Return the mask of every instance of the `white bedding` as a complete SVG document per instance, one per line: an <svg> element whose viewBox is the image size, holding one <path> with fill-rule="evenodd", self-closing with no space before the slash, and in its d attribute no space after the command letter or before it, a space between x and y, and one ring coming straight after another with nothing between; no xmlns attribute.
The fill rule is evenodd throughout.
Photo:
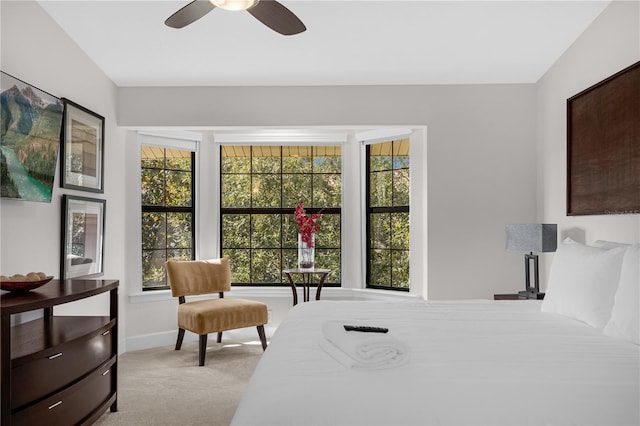
<svg viewBox="0 0 640 426"><path fill-rule="evenodd" d="M232 425L587 425L638 425L640 421L640 347L627 341L606 336L584 323L555 314L540 312L540 301L401 302L317 301L296 305L277 330L256 369L232 421ZM388 327L390 334L406 343L410 349L411 360L403 366L378 370L348 369L321 349L322 325L331 320L357 321L371 325Z"/></svg>

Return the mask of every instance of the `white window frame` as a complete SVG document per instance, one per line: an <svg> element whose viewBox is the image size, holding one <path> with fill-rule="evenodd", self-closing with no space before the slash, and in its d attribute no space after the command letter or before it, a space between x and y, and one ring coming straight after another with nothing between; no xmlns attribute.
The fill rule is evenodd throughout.
<svg viewBox="0 0 640 426"><path fill-rule="evenodd" d="M138 169L136 185L137 191L137 198L136 221L138 228L136 246L137 253L141 254L142 240L142 230L140 225L142 221L141 196L141 177L140 173L141 155L142 146L145 145L173 149L177 149L194 152L196 173L194 175L195 183L194 181L195 192L193 195L195 205L198 206L199 200L199 190L200 186L199 177L199 150L202 137L201 133L182 131L137 131L137 164ZM136 293L143 294L157 294L164 298L169 292L169 290L150 290L144 291L142 287L142 258L139 254L136 258L136 275L138 279L136 282ZM196 258L198 258L199 230L199 220L200 222L197 206L195 212L196 239L194 247Z"/></svg>

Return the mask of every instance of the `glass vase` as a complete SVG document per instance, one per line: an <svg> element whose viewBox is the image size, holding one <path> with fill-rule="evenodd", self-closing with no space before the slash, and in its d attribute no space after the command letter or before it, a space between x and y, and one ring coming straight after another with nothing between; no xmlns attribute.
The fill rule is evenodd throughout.
<svg viewBox="0 0 640 426"><path fill-rule="evenodd" d="M310 241L308 242L303 241L302 234L298 233L298 268L305 269L314 268L315 248L315 235L313 232L311 235Z"/></svg>

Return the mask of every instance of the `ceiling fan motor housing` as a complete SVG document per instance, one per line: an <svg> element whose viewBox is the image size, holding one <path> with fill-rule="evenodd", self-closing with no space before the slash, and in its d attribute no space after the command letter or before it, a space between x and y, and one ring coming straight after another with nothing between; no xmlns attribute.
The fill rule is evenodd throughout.
<svg viewBox="0 0 640 426"><path fill-rule="evenodd" d="M255 6L259 3L259 0L208 0L215 6L227 10L233 11L246 10Z"/></svg>

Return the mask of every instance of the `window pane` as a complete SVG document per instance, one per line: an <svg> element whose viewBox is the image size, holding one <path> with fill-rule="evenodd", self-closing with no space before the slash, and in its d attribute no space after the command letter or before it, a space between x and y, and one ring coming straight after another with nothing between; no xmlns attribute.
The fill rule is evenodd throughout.
<svg viewBox="0 0 640 426"><path fill-rule="evenodd" d="M370 207L384 207L392 205L392 171L386 171L382 172L370 173Z"/></svg>
<svg viewBox="0 0 640 426"><path fill-rule="evenodd" d="M223 250L223 255L229 256L231 266L232 282L245 283L251 283L250 272L250 250L228 249Z"/></svg>
<svg viewBox="0 0 640 426"><path fill-rule="evenodd" d="M248 174L238 174L236 175L223 175L221 187L221 199L222 207L235 208L242 208L250 206L251 198L251 176Z"/></svg>
<svg viewBox="0 0 640 426"><path fill-rule="evenodd" d="M341 280L340 274L341 268L341 250L337 249L328 249L316 248L316 255L315 259L316 263L315 267L328 269L332 270L327 278L327 282L340 282Z"/></svg>
<svg viewBox="0 0 640 426"><path fill-rule="evenodd" d="M396 249L409 250L409 213L392 213L391 216L391 248Z"/></svg>
<svg viewBox="0 0 640 426"><path fill-rule="evenodd" d="M164 205L165 199L164 174L164 170L152 169L142 169L141 172L141 199L142 205Z"/></svg>
<svg viewBox="0 0 640 426"><path fill-rule="evenodd" d="M192 218L190 213L167 213L167 248L186 248L190 249L193 247L192 242L192 229L191 231Z"/></svg>
<svg viewBox="0 0 640 426"><path fill-rule="evenodd" d="M409 146L410 144L409 139L404 139L400 140L396 140L392 141L393 147L394 164L394 168L409 168Z"/></svg>
<svg viewBox="0 0 640 426"><path fill-rule="evenodd" d="M164 152L164 148L153 146L141 146L141 167L146 168L157 168L161 169L164 168L164 158L165 154Z"/></svg>
<svg viewBox="0 0 640 426"><path fill-rule="evenodd" d="M391 170L393 167L393 162L392 158L393 150L393 144L390 140L389 142L378 143L370 146L370 157L369 162L371 171L382 171Z"/></svg>
<svg viewBox="0 0 640 426"><path fill-rule="evenodd" d="M317 147L314 149L315 155L313 163L313 169L315 173L334 173L341 174L341 149L338 147Z"/></svg>
<svg viewBox="0 0 640 426"><path fill-rule="evenodd" d="M191 172L167 171L165 173L166 180L167 200L166 205L175 206L190 206L192 201L191 186Z"/></svg>
<svg viewBox="0 0 640 426"><path fill-rule="evenodd" d="M172 149L165 149L166 161L166 169L189 171L191 170L191 152L182 150Z"/></svg>
<svg viewBox="0 0 640 426"><path fill-rule="evenodd" d="M409 288L409 251L392 251L392 281L391 285L394 287L405 288Z"/></svg>
<svg viewBox="0 0 640 426"><path fill-rule="evenodd" d="M391 286L391 267L390 250L371 250L370 253L371 263L370 284L382 286Z"/></svg>
<svg viewBox="0 0 640 426"><path fill-rule="evenodd" d="M253 174L252 191L252 207L257 208L280 207L281 199L280 200L281 187L280 175L257 175Z"/></svg>
<svg viewBox="0 0 640 426"><path fill-rule="evenodd" d="M284 231L282 246L292 248L297 248L297 242L298 228L295 217L292 209L291 214L282 215L283 227L283 233Z"/></svg>
<svg viewBox="0 0 640 426"><path fill-rule="evenodd" d="M222 146L222 160L221 169L222 173L250 173L251 169L250 152L250 147L246 146Z"/></svg>
<svg viewBox="0 0 640 426"><path fill-rule="evenodd" d="M165 264L166 260L166 252L163 250L143 250L142 255L142 276L143 274L142 285L143 289L146 287L162 287L167 286Z"/></svg>
<svg viewBox="0 0 640 426"><path fill-rule="evenodd" d="M313 178L313 203L312 207L322 207L327 208L340 206L341 202L341 176L337 174L315 174Z"/></svg>
<svg viewBox="0 0 640 426"><path fill-rule="evenodd" d="M166 246L166 230L165 213L142 213L142 227L141 231L142 239L142 249L164 249Z"/></svg>
<svg viewBox="0 0 640 426"><path fill-rule="evenodd" d="M283 173L310 173L312 170L312 166L311 147L304 146L300 147L294 147L283 147L282 169Z"/></svg>
<svg viewBox="0 0 640 426"><path fill-rule="evenodd" d="M253 247L267 248L276 249L280 249L281 233L281 227L280 215L276 214L271 215L261 214L252 215L252 224L251 243Z"/></svg>
<svg viewBox="0 0 640 426"><path fill-rule="evenodd" d="M393 173L393 186L394 184L393 193L393 206L405 206L409 205L409 169L403 169L401 170L395 170Z"/></svg>
<svg viewBox="0 0 640 426"><path fill-rule="evenodd" d="M280 259L280 250L254 249L252 252L251 264L252 274L251 281L258 284L263 283L277 283L280 279L281 270L282 270Z"/></svg>
<svg viewBox="0 0 640 426"><path fill-rule="evenodd" d="M311 198L311 188L312 174L287 174L282 175L283 183L283 192L282 197L283 207L294 209L301 200L305 200L306 204Z"/></svg>
<svg viewBox="0 0 640 426"><path fill-rule="evenodd" d="M394 169L409 169L410 167L409 156L403 155L405 156L394 156Z"/></svg>
<svg viewBox="0 0 640 426"><path fill-rule="evenodd" d="M320 248L339 248L341 245L341 230L340 223L341 217L337 214L324 214L323 219L319 222L320 230L316 236L316 246Z"/></svg>
<svg viewBox="0 0 640 426"><path fill-rule="evenodd" d="M381 214L377 213L370 215L370 246L373 248L388 249L390 246L390 226L389 215L385 213Z"/></svg>
<svg viewBox="0 0 640 426"><path fill-rule="evenodd" d="M280 147L252 147L252 173L280 173L281 167Z"/></svg>
<svg viewBox="0 0 640 426"><path fill-rule="evenodd" d="M286 249L282 250L283 258L283 269L290 268L297 268L298 264L297 249ZM286 276L282 273L281 282L288 283Z"/></svg>
<svg viewBox="0 0 640 426"><path fill-rule="evenodd" d="M223 226L222 225L223 233L222 238L223 248L250 248L250 242L251 229L250 224L250 215L246 214L231 214L222 216Z"/></svg>

